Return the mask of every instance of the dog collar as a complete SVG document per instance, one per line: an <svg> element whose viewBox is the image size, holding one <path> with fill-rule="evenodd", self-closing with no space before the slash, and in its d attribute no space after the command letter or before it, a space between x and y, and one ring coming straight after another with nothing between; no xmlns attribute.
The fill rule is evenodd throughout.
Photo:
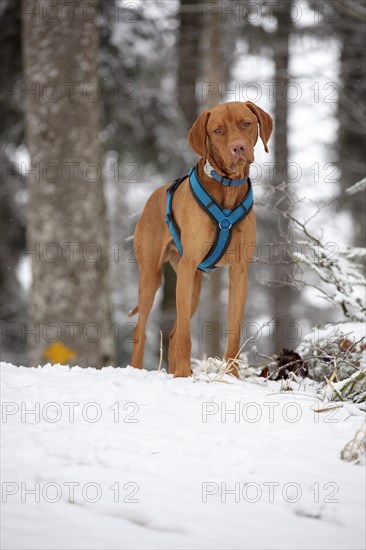
<svg viewBox="0 0 366 550"><path fill-rule="evenodd" d="M247 182L249 176L244 177L243 179L239 179L237 180L228 178L217 173L207 159L206 162L204 166L204 172L210 177L211 177L217 181L222 185L226 187L232 187L239 186Z"/></svg>

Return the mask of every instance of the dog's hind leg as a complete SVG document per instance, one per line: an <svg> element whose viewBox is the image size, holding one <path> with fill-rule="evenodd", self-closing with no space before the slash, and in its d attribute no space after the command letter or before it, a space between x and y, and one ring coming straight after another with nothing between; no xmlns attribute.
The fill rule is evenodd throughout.
<svg viewBox="0 0 366 550"><path fill-rule="evenodd" d="M139 290L139 312L138 321L134 331L133 343L132 366L136 368L142 368L146 336L146 325L149 314L153 304L156 293L161 284L161 275L160 271L151 272L151 269L146 273L142 272L140 275Z"/></svg>
<svg viewBox="0 0 366 550"><path fill-rule="evenodd" d="M153 240L147 237L144 231L144 220L140 218L141 222L137 226L135 232L135 253L138 263L140 275L139 279L138 296L138 306L130 313L132 314L138 310L138 320L134 331L132 361L132 366L136 368L142 368L146 336L146 325L149 314L154 302L155 295L161 284L162 277L161 270L162 243L156 238Z"/></svg>

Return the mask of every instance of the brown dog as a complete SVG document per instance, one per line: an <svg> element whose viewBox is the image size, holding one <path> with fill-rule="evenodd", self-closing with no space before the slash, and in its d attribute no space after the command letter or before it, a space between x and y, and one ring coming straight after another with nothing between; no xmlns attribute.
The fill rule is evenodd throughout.
<svg viewBox="0 0 366 550"><path fill-rule="evenodd" d="M202 272L197 268L216 238L216 227L214 222L194 199L187 177L175 191L173 209L174 217L181 233L181 241L184 252L182 257L178 251L165 221L168 184L158 188L150 197L137 224L134 235L134 247L140 273L138 296L138 306L130 312L130 317L139 311L138 322L135 329L132 365L137 368L142 368L144 351L146 322L157 291L161 284L161 272L163 263L169 261L177 273L176 303L177 309L177 320L169 336L169 372L174 373L174 377L188 377L191 373L191 352L190 321L197 307L201 286ZM248 183L234 187L225 187L204 172L204 166L207 159L217 173L231 179L241 179L248 175L250 165L254 160L254 147L258 138L258 129L266 151L268 152L267 143L272 131L272 119L268 114L253 103L249 102L230 102L205 111L200 115L189 132L189 145L201 157L198 164L198 175L205 188L222 208L232 209L245 197L248 190ZM237 357L240 347L241 327L247 291L247 271L254 252L256 235L255 213L252 209L246 217L233 228L230 245L217 265L229 264L228 342L225 357L227 362ZM238 374L233 366L232 374Z"/></svg>

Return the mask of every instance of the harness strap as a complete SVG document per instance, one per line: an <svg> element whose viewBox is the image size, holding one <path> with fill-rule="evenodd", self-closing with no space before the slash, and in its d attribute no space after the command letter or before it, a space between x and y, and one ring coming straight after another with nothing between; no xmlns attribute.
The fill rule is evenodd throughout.
<svg viewBox="0 0 366 550"><path fill-rule="evenodd" d="M180 231L174 219L172 209L172 204L173 196L174 192L179 186L189 175L184 176L184 177L176 179L172 184L167 190L167 194L166 215L164 219L167 224L176 246L180 254L183 255L183 250L180 238Z"/></svg>
<svg viewBox="0 0 366 550"><path fill-rule="evenodd" d="M205 212L212 218L216 225L217 232L215 241L208 253L197 268L203 271L209 271L215 268L217 264L224 254L231 240L232 232L233 227L248 215L253 205L253 193L250 179L248 177L248 192L245 198L238 206L233 209L223 209L207 191L199 180L197 166L190 171L189 178L190 188L195 199ZM174 220L172 212L172 201L174 192L177 188L187 177L187 176L174 181L167 191L167 201L165 221L167 223L175 244L181 255L183 254L183 249L180 238L180 231Z"/></svg>

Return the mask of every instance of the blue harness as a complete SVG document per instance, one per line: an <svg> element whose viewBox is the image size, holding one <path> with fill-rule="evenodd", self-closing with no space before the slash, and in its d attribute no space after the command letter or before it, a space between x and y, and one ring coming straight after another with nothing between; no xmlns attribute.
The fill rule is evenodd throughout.
<svg viewBox="0 0 366 550"><path fill-rule="evenodd" d="M172 209L172 204L174 192L185 179L189 177L190 188L195 199L205 212L212 218L216 225L217 232L215 242L205 257L197 268L202 271L208 271L213 270L224 254L230 243L232 235L232 231L235 226L248 215L253 205L253 193L250 179L247 177L242 180L231 180L220 175L212 170L211 176L225 186L236 186L248 181L248 192L243 201L233 209L223 209L207 191L199 180L197 167L193 167L188 176L175 180L171 186L167 189L167 200L165 221L167 224L176 246L180 254L183 255L183 249L180 237L180 231L174 219Z"/></svg>

